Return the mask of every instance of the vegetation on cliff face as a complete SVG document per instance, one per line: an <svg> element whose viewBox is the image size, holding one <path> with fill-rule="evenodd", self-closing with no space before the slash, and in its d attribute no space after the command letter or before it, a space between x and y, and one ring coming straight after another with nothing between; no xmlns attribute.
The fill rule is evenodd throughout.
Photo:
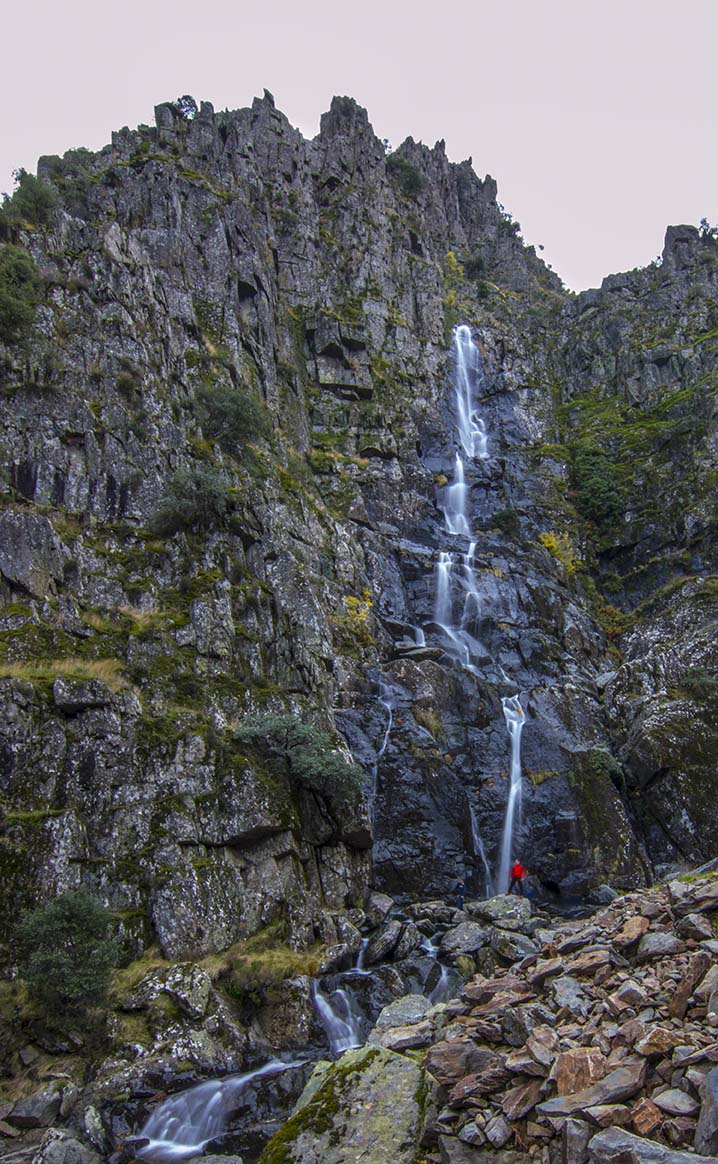
<svg viewBox="0 0 718 1164"><path fill-rule="evenodd" d="M49 1019L66 1023L68 1015L75 1018L105 1000L111 971L119 956L119 947L109 933L112 920L107 910L84 889L66 893L24 915L17 926L18 971L29 986L33 1000L40 1004Z"/></svg>
<svg viewBox="0 0 718 1164"><path fill-rule="evenodd" d="M70 869L111 904L128 958L156 939L170 957L199 956L246 938L290 907L291 942L309 947L319 936L323 911L363 899L370 881L369 824L358 790L376 784L374 878L385 887L445 893L459 866L473 879L470 798L490 854L498 847L506 793L507 740L500 727L502 687L453 669L432 642L421 655L414 629L434 620L434 563L444 544L435 488L447 485L453 462L446 345L454 322L468 322L481 348L486 372L481 408L491 456L471 473L475 555L482 592L481 642L524 694L526 765L555 776L527 788L525 844L546 884L583 891L616 873L605 842L600 788L577 761L599 745L620 763L621 875L627 885L646 879L645 841L658 864L704 855L713 820L707 797L684 833L684 788L714 787L715 739L707 722L700 753L684 747L683 721L702 722L714 678L715 457L718 243L690 227L669 230L662 265L607 280L602 290L571 297L519 236L519 229L497 202L495 182L410 139L387 158L362 109L346 98L332 104L315 142L307 144L267 98L234 114L159 105L154 126L118 132L105 150L41 159L37 179L25 174L0 214L0 406L3 416L0 504L1 877L12 902L24 907L71 887ZM378 776L375 767L386 729L385 686L397 707ZM580 845L556 846L550 832L558 813ZM355 761L336 749L342 732Z"/></svg>

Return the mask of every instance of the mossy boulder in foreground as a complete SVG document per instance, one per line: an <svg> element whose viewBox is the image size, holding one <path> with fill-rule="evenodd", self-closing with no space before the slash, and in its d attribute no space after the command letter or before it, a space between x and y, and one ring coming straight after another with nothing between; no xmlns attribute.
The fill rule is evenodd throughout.
<svg viewBox="0 0 718 1164"><path fill-rule="evenodd" d="M360 1159L366 1164L410 1164L415 1158L422 1129L425 1086L423 1070L414 1062L386 1049L363 1048L349 1051L328 1069L321 1064L312 1077L292 1116L265 1148L259 1164L348 1164ZM320 1072L320 1084L316 1086L316 1074Z"/></svg>

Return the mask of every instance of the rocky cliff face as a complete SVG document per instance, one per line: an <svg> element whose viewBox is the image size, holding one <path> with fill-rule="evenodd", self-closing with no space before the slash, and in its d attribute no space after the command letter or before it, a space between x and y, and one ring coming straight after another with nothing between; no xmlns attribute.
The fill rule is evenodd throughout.
<svg viewBox="0 0 718 1164"><path fill-rule="evenodd" d="M508 787L508 741L499 699L518 688L526 715L521 853L546 891L582 894L604 881L632 889L651 879L656 865L712 856L716 823L715 520L718 245L709 233L671 227L661 265L605 280L601 290L568 296L497 204L495 183L409 139L389 158L356 103L336 97L313 142L304 141L268 96L234 114L159 105L155 127L120 131L104 151L41 159L37 175L55 191L55 206L41 223L15 217L6 237L31 256L43 283L33 328L1 349L3 444L0 543L2 885L12 912L82 881L108 900L135 952L156 939L169 958L200 956L280 920L298 946L328 934L326 914L360 902L372 881L394 893L444 894L462 872L481 890L472 809L491 865L496 862ZM491 453L466 471L481 607L481 637L494 666L474 675L454 665L433 634L437 558L446 545L440 498L455 456L448 348L455 323L468 324L485 361L481 406Z"/></svg>

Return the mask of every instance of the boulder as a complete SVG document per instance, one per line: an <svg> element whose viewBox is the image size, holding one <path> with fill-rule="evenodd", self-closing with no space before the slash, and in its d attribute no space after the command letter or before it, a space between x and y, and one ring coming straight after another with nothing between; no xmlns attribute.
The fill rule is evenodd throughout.
<svg viewBox="0 0 718 1164"><path fill-rule="evenodd" d="M442 1164L482 1164L485 1155L471 1145L454 1136L440 1135L438 1141L440 1157Z"/></svg>
<svg viewBox="0 0 718 1164"><path fill-rule="evenodd" d="M695 1136L695 1150L706 1155L718 1156L718 1068L712 1068L705 1076L700 1088L701 1106Z"/></svg>
<svg viewBox="0 0 718 1164"><path fill-rule="evenodd" d="M485 1047L478 1047L471 1039L455 1039L435 1043L428 1051L424 1064L426 1070L441 1084L451 1086L466 1076L473 1075L479 1076L486 1070L492 1071L501 1063L495 1052ZM507 1079L507 1073L502 1077Z"/></svg>
<svg viewBox="0 0 718 1164"><path fill-rule="evenodd" d="M386 1049L367 1047L347 1052L323 1074L320 1085L307 1099L304 1093L290 1118L269 1142L262 1153L260 1164L272 1164L279 1159L288 1164L351 1164L360 1159L365 1164L412 1164L417 1155L422 1128L421 1096L423 1089L423 1071L412 1060Z"/></svg>
<svg viewBox="0 0 718 1164"><path fill-rule="evenodd" d="M102 1157L89 1146L80 1142L67 1130L60 1128L51 1128L45 1135L32 1158L33 1164L100 1164Z"/></svg>
<svg viewBox="0 0 718 1164"><path fill-rule="evenodd" d="M398 942L394 951L393 956L397 961L405 959L421 946L423 939L422 935L414 923L410 921L405 924Z"/></svg>
<svg viewBox="0 0 718 1164"><path fill-rule="evenodd" d="M540 1097L541 1093L542 1081L537 1078L528 1083L519 1085L506 1092L501 1102L503 1113L512 1122L521 1118L534 1108Z"/></svg>
<svg viewBox="0 0 718 1164"><path fill-rule="evenodd" d="M663 1092L653 1095L653 1101L660 1110L670 1115L683 1116L691 1116L697 1114L700 1105L692 1096L677 1088L671 1088Z"/></svg>
<svg viewBox="0 0 718 1164"><path fill-rule="evenodd" d="M623 1010L632 1007L640 1007L646 1005L648 1001L648 995L641 983L635 980L629 979L620 985L609 997L609 1004L614 1013L618 1014Z"/></svg>
<svg viewBox="0 0 718 1164"><path fill-rule="evenodd" d="M481 901L471 901L466 904L466 910L471 916L475 916L500 928L510 930L520 930L528 923L532 914L531 902L527 898L510 895L502 895Z"/></svg>
<svg viewBox="0 0 718 1164"><path fill-rule="evenodd" d="M57 592L57 584L62 578L65 561L69 559L69 552L57 536L48 517L10 509L0 512L0 572L9 582L26 590L35 598L43 599Z"/></svg>
<svg viewBox="0 0 718 1164"><path fill-rule="evenodd" d="M585 1121L569 1118L563 1124L561 1142L561 1164L585 1164L588 1159L588 1144L593 1131Z"/></svg>
<svg viewBox="0 0 718 1164"><path fill-rule="evenodd" d="M49 1127L56 1119L60 1112L62 1084L58 1080L36 1091L29 1096L17 1102L8 1116L8 1122L17 1127L28 1128Z"/></svg>
<svg viewBox="0 0 718 1164"><path fill-rule="evenodd" d="M550 1010L541 1004L537 1003L529 1003L520 1006L508 1009L501 1015L501 1027L504 1040L512 1046L517 1047L523 1046L532 1031L539 1027L553 1024L554 1016Z"/></svg>
<svg viewBox="0 0 718 1164"><path fill-rule="evenodd" d="M538 953L538 946L527 937L520 933L493 927L490 933L490 946L503 960L512 964L520 961L529 955Z"/></svg>
<svg viewBox="0 0 718 1164"><path fill-rule="evenodd" d="M633 1097L642 1087L646 1071L645 1059L639 1062L627 1064L612 1071L591 1086L570 1095L560 1096L542 1103L537 1107L538 1113L549 1116L571 1115L597 1105L616 1102Z"/></svg>
<svg viewBox="0 0 718 1164"><path fill-rule="evenodd" d="M444 954L453 958L473 953L488 943L490 935L489 930L474 922L466 921L446 931L441 940L441 949Z"/></svg>
<svg viewBox="0 0 718 1164"><path fill-rule="evenodd" d="M623 1126L631 1120L631 1109L625 1105L619 1104L604 1104L590 1107L586 1109L586 1114L589 1119L600 1127Z"/></svg>
<svg viewBox="0 0 718 1164"><path fill-rule="evenodd" d="M662 1122L664 1118L663 1113L648 1097L643 1097L634 1107L631 1112L631 1121L636 1132L643 1136L650 1135Z"/></svg>
<svg viewBox="0 0 718 1164"><path fill-rule="evenodd" d="M565 1008L573 1015L584 1017L588 1012L591 1001L585 990L577 980L568 975L563 975L553 981L550 988L557 1006L561 1009Z"/></svg>
<svg viewBox="0 0 718 1164"><path fill-rule="evenodd" d="M526 1049L536 1062L545 1067L550 1067L553 1061L559 1045L558 1037L553 1029L547 1025L534 1027L526 1041Z"/></svg>
<svg viewBox="0 0 718 1164"><path fill-rule="evenodd" d="M637 963L641 963L671 956L684 952L686 944L670 932L651 932L644 935L640 940L635 957Z"/></svg>
<svg viewBox="0 0 718 1164"><path fill-rule="evenodd" d="M550 1076L555 1079L559 1096L570 1095L583 1090L595 1082L605 1077L609 1070L608 1060L599 1049L588 1047L570 1049L557 1055Z"/></svg>
<svg viewBox="0 0 718 1164"><path fill-rule="evenodd" d="M375 1031L369 1035L368 1044L374 1046L381 1046L398 1052L426 1046L431 1043L434 1033L434 1025L429 1020L407 1025L390 1028L381 1032Z"/></svg>
<svg viewBox="0 0 718 1164"><path fill-rule="evenodd" d="M685 1015L688 1008L690 998L697 984L703 979L711 965L712 959L708 952L701 950L692 957L670 1000L669 1011L672 1017L682 1019Z"/></svg>
<svg viewBox="0 0 718 1164"><path fill-rule="evenodd" d="M402 922L397 919L392 919L381 926L379 930L371 935L365 951L365 965L369 966L386 960L392 952L400 938L403 926Z"/></svg>
<svg viewBox="0 0 718 1164"><path fill-rule="evenodd" d="M676 932L678 936L686 940L694 940L699 941L713 938L713 932L711 922L709 918L700 913L689 913L679 920L676 926Z"/></svg>
<svg viewBox="0 0 718 1164"><path fill-rule="evenodd" d="M507 1119L503 1115L499 1114L490 1120L486 1125L485 1132L487 1138L494 1148L499 1149L504 1147L509 1141L513 1134L513 1130Z"/></svg>
<svg viewBox="0 0 718 1164"><path fill-rule="evenodd" d="M615 947L623 952L627 951L638 942L649 929L650 923L648 919L640 915L636 915L627 919L619 931L613 936L612 941Z"/></svg>
<svg viewBox="0 0 718 1164"><path fill-rule="evenodd" d="M664 1055L682 1042L684 1033L660 1026L651 1026L647 1034L634 1044L636 1052L647 1057L654 1055Z"/></svg>
<svg viewBox="0 0 718 1164"><path fill-rule="evenodd" d="M394 900L386 894L374 891L370 894L366 908L366 918L367 922L370 926L375 928L381 925L394 906Z"/></svg>
<svg viewBox="0 0 718 1164"><path fill-rule="evenodd" d="M590 1164L715 1164L715 1158L697 1155L693 1153L674 1150L662 1144L636 1136L622 1128L613 1127L600 1132L591 1139L588 1147Z"/></svg>
<svg viewBox="0 0 718 1164"><path fill-rule="evenodd" d="M381 1031L391 1028L421 1022L431 1008L431 1002L423 995L414 994L404 996L384 1006L376 1020L375 1029Z"/></svg>

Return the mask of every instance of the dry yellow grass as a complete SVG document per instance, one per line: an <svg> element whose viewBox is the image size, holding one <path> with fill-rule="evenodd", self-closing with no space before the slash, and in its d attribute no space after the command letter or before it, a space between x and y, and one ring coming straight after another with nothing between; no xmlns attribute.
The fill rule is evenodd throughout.
<svg viewBox="0 0 718 1164"><path fill-rule="evenodd" d="M88 659L69 657L57 659L15 662L0 662L0 678L13 678L31 681L47 681L61 676L81 680L99 680L115 692L130 686L123 672L123 663L119 660L110 658L100 659Z"/></svg>
<svg viewBox="0 0 718 1164"><path fill-rule="evenodd" d="M119 613L131 621L135 632L139 632L150 629L156 629L162 626L167 620L168 616L166 612L158 610L152 610L142 609L127 605L119 608Z"/></svg>

